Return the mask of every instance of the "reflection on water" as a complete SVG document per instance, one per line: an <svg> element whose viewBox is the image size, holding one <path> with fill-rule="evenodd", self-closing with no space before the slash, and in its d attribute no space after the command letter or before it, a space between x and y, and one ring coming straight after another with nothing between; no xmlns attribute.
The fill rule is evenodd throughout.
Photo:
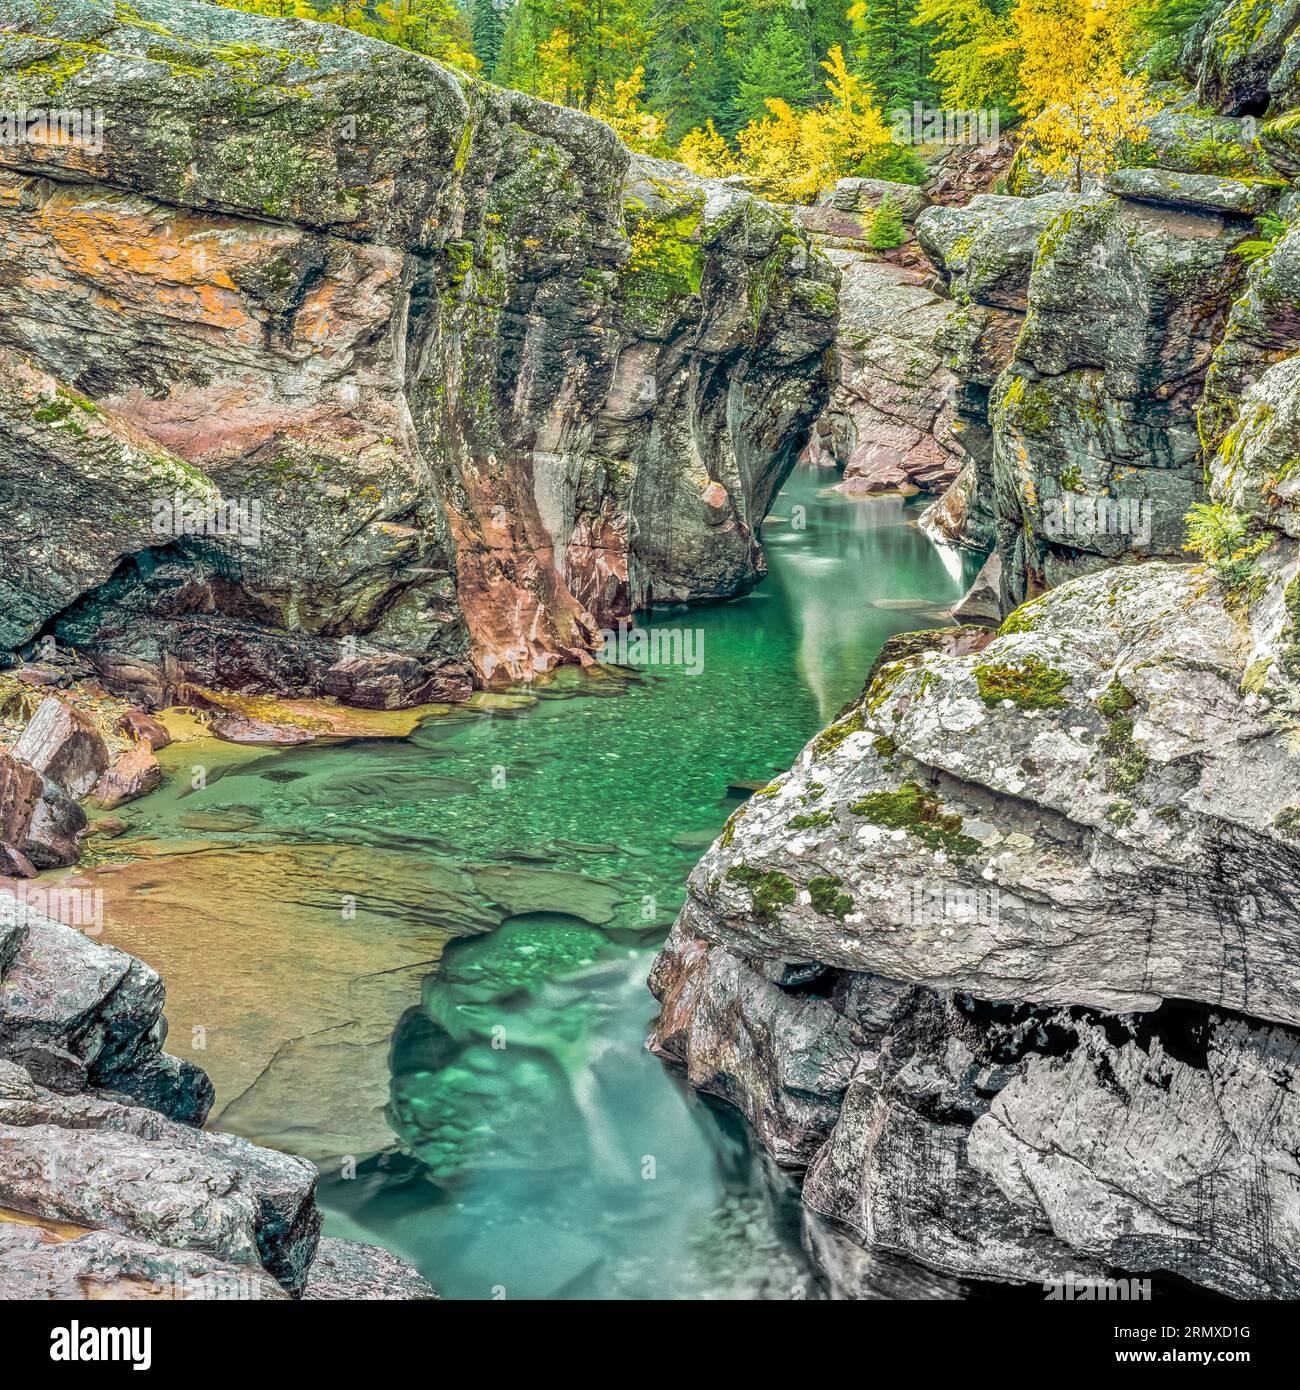
<svg viewBox="0 0 1300 1390"><path fill-rule="evenodd" d="M218 1126L310 1156L322 1166L321 1198L331 1233L383 1241L415 1262L448 1297L799 1297L811 1292L780 1184L759 1171L735 1119L687 1093L641 1046L655 1009L644 983L655 947L681 903L686 874L739 799L732 784L764 779L787 766L806 740L860 690L867 669L889 633L934 624L964 588L912 523L920 509L899 499L849 500L825 491L826 476L800 470L786 489L766 530L771 576L749 599L655 619L703 634L703 670L564 671L550 684L427 721L407 740L365 739L273 752L188 743L164 751L174 771L210 763L205 787L184 776L129 810L132 834L115 844L138 857L102 870L109 938L153 962L168 978L172 1049L205 1065L219 1088Z"/></svg>

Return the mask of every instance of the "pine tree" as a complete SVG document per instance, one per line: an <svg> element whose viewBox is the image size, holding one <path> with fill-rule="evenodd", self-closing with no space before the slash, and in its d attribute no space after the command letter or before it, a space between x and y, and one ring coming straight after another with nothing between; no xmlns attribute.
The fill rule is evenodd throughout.
<svg viewBox="0 0 1300 1390"><path fill-rule="evenodd" d="M927 104L938 94L937 86L928 78L931 64L930 47L937 31L933 25L917 25L918 0L859 0L847 11L857 40L854 51L858 68L872 87L886 112L897 107L909 108L917 100Z"/></svg>
<svg viewBox="0 0 1300 1390"><path fill-rule="evenodd" d="M901 245L907 238L899 206L891 195L884 195L872 216L868 231L867 242L870 247L877 250L889 250Z"/></svg>
<svg viewBox="0 0 1300 1390"><path fill-rule="evenodd" d="M667 137L674 143L691 131L704 128L711 120L723 134L734 134L737 69L728 46L728 32L724 16L724 0L675 0L654 12L654 23L646 54L648 103L668 114Z"/></svg>
<svg viewBox="0 0 1300 1390"><path fill-rule="evenodd" d="M491 76L496 72L501 56L505 25L505 21L496 0L475 0L471 20L471 28L474 51L487 75Z"/></svg>
<svg viewBox="0 0 1300 1390"><path fill-rule="evenodd" d="M761 119L767 112L766 101L775 99L799 108L810 103L815 90L815 82L810 68L808 47L790 28L782 14L771 21L742 65L735 106L742 121Z"/></svg>

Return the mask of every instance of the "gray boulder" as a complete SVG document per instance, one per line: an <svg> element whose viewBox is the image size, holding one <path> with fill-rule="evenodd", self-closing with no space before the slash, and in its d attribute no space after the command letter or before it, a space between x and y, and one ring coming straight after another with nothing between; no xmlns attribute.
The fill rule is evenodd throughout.
<svg viewBox="0 0 1300 1390"><path fill-rule="evenodd" d="M202 1124L213 1099L211 1084L196 1066L160 1053L166 1029L162 1017L164 994L161 978L148 965L40 913L24 899L10 898L7 916L21 931L19 946L0 976L0 1056L22 1063L44 1084L63 1091L98 1085L119 1090L186 1123Z"/></svg>
<svg viewBox="0 0 1300 1390"><path fill-rule="evenodd" d="M307 1300L382 1301L434 1300L439 1297L432 1286L414 1270L388 1251L381 1247L335 1238L324 1238L320 1241L302 1297Z"/></svg>
<svg viewBox="0 0 1300 1390"><path fill-rule="evenodd" d="M1230 115L1261 114L1273 100L1291 95L1295 57L1291 40L1300 21L1299 0L1281 0L1263 7L1254 0L1218 0L1188 35L1182 57L1183 71L1196 83L1198 99L1215 110Z"/></svg>
<svg viewBox="0 0 1300 1390"><path fill-rule="evenodd" d="M871 178L842 178L823 197L821 201L840 211L851 212L873 212L886 197L894 202L905 221L912 222L929 201L921 186Z"/></svg>
<svg viewBox="0 0 1300 1390"><path fill-rule="evenodd" d="M1002 618L1000 601L1001 581L1001 558L995 551L987 560L967 592L951 611L953 619L958 623L997 626Z"/></svg>
<svg viewBox="0 0 1300 1390"><path fill-rule="evenodd" d="M1117 169L1107 176L1104 185L1107 191L1129 200L1248 218L1266 210L1276 200L1276 190L1268 186L1210 174L1167 171L1162 168Z"/></svg>
<svg viewBox="0 0 1300 1390"><path fill-rule="evenodd" d="M80 1231L63 1223L16 1220L0 1216L0 1297L7 1301L24 1300L147 1299L221 1301L284 1300L290 1296L266 1271L251 1265L235 1265L192 1250L178 1250L111 1231Z"/></svg>
<svg viewBox="0 0 1300 1390"><path fill-rule="evenodd" d="M821 998L792 996L745 961L688 936L682 923L668 939L652 973L651 988L664 1006L650 1046L664 1060L682 1067L691 1086L734 1104L753 1125L767 1150L783 1165L806 1166L832 1127L861 1049L861 1039L850 1023Z"/></svg>
<svg viewBox="0 0 1300 1390"><path fill-rule="evenodd" d="M314 1201L316 1170L306 1161L259 1148L233 1136L209 1134L147 1110L89 1094L59 1095L38 1086L27 1096L11 1083L0 1103L0 1204L41 1218L115 1231L175 1249L189 1249L235 1265L262 1265L290 1291L301 1288L316 1247L321 1219Z"/></svg>

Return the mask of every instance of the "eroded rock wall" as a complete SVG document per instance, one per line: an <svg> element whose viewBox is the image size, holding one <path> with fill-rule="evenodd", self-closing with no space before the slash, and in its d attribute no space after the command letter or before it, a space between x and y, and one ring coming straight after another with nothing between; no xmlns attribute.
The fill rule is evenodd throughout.
<svg viewBox="0 0 1300 1390"><path fill-rule="evenodd" d="M6 645L44 631L97 653L115 678L172 659L197 683L392 704L463 696L472 681L588 658L600 626L642 604L743 593L763 573L756 528L826 390L823 361L835 324L834 274L781 215L739 191L703 184L676 166L637 165L602 122L487 85L335 26L265 19L184 0L145 0L135 8L78 0L53 10L29 0L0 4L0 92L7 106L87 111L103 118L71 139L35 139L0 150L0 371L6 379L4 489L25 503L6 523L6 545L38 540L44 580L14 577L25 598ZM176 526L157 485L172 479L184 500L256 510L256 539ZM104 481L109 436L129 449L130 507ZM42 461L68 450L74 466L56 479Z"/></svg>
<svg viewBox="0 0 1300 1390"><path fill-rule="evenodd" d="M1255 231L1243 209L1292 206L1285 183L1153 168L1124 171L1095 193L984 199L921 213L920 238L948 276L958 307L946 330L971 413L988 431L987 477L997 508L1004 609L1029 595L985 646L966 651L924 634L881 666L862 698L736 815L693 873L688 901L652 977L665 1009L650 1045L702 1087L737 1104L774 1155L805 1172L810 1247L842 1292L898 1283L889 1261L912 1261L938 1283L925 1296L960 1296L967 1280L1030 1283L1171 1274L1231 1298L1294 1298L1300 1257L1300 1186L1294 1135L1300 995L1294 972L1299 857L1300 553L1297 549L1295 365L1300 358L1295 232L1251 260L1234 249ZM1148 538L1052 534L1049 509L1066 495L1153 504ZM1212 505L1202 565L1182 554L1182 514L1203 494ZM1264 98L1222 96L1224 112ZM1230 64L1244 92L1253 69Z"/></svg>

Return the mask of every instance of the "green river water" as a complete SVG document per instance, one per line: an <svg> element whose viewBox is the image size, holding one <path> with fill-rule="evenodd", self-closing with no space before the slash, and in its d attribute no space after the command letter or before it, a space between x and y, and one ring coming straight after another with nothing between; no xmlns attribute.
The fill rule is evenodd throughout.
<svg viewBox="0 0 1300 1390"><path fill-rule="evenodd" d="M752 1155L737 1117L695 1097L642 1047L656 1007L644 984L654 950L681 903L688 871L745 793L731 786L770 778L860 689L869 665L890 633L934 624L973 576L971 564L940 553L913 525L922 508L899 499L847 500L826 490L834 476L801 467L787 485L764 532L771 575L752 596L732 603L642 619L645 626L690 628L702 644L699 672L666 665L634 673L568 671L532 692L426 720L408 739L356 739L276 752L176 744L163 755L174 775L167 788L129 809L130 833L114 846L133 857L96 872L109 904L107 937L158 966L169 984L170 1049L204 1064L219 1087L213 1125L307 1155L320 1164L327 1233L381 1242L415 1263L447 1298L785 1298L817 1295L801 1254L790 1191ZM207 771L197 787L180 774L197 759Z"/></svg>

